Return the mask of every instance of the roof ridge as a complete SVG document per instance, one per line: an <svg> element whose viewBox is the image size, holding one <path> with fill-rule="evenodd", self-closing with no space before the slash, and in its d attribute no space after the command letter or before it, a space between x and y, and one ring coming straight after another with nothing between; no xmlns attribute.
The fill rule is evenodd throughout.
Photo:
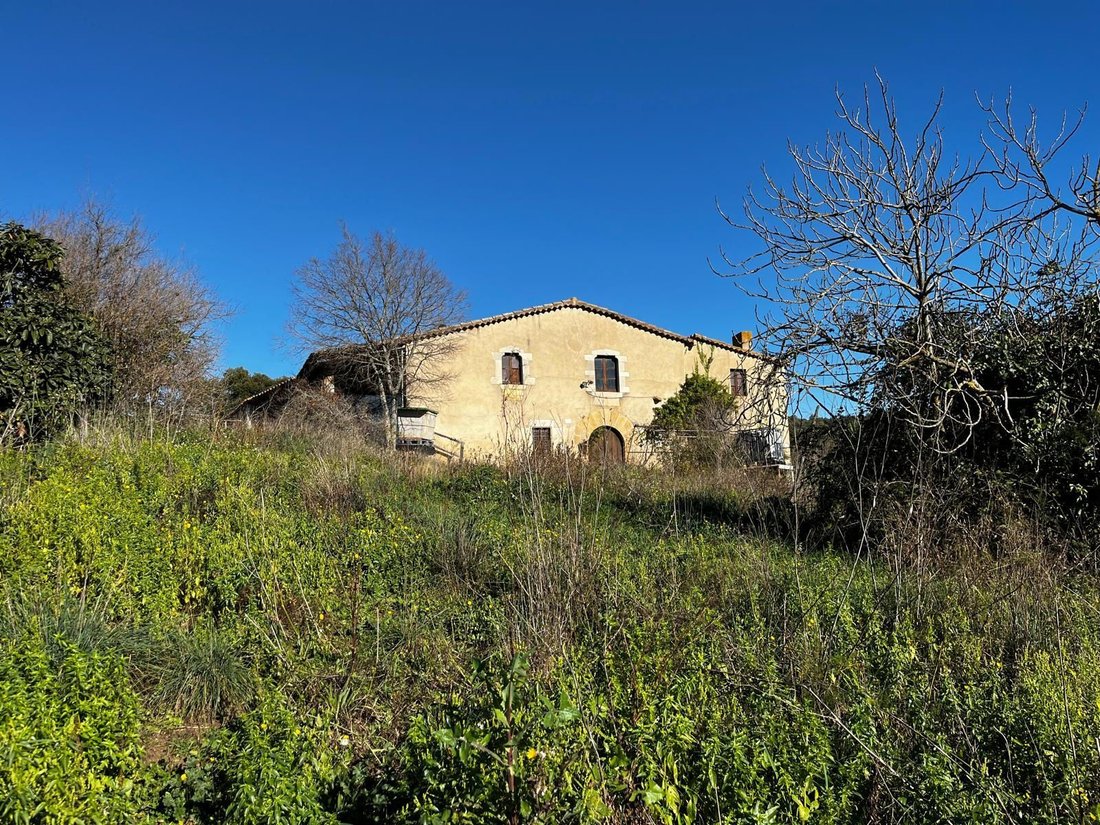
<svg viewBox="0 0 1100 825"><path fill-rule="evenodd" d="M518 319L569 308L579 309L610 318L619 322L689 346L700 341L751 357L767 360L767 356L760 353L742 350L739 346L696 333L684 335L601 306L584 301L574 296L566 299L467 321L393 339L391 344L431 339ZM360 345L349 345L334 347L311 353L298 375L302 377L311 361L322 353L333 352Z"/></svg>
<svg viewBox="0 0 1100 825"><path fill-rule="evenodd" d="M599 305L585 301L574 296L563 300L534 306L443 327L418 335L408 336L409 340L438 337L516 319L566 308L574 308L586 310L663 337L689 344L695 341L704 341L709 344L756 358L767 359L767 355L749 350L742 350L738 345L698 333L684 335Z"/></svg>
<svg viewBox="0 0 1100 825"><path fill-rule="evenodd" d="M245 405L265 395L273 392L282 387L298 380L298 376L290 376L274 383L263 390L239 401L226 415L230 416Z"/></svg>

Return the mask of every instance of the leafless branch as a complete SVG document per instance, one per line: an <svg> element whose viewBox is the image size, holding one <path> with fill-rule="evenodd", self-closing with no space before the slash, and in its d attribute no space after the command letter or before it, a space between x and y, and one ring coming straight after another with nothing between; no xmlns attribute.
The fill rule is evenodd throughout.
<svg viewBox="0 0 1100 825"><path fill-rule="evenodd" d="M125 220L104 204L90 199L77 211L42 216L35 221L39 229L59 241L66 252L62 264L70 297L76 306L93 317L109 341L115 362L115 404L121 408L154 406L178 411L208 389L210 373L219 349L213 324L229 315L227 307L202 283L193 267L158 254L153 237L137 217Z"/></svg>
<svg viewBox="0 0 1100 825"><path fill-rule="evenodd" d="M1076 219L1098 214L1097 175L1087 160L1064 198L1049 183L1044 170L1080 124L1069 125L1044 149L1035 138L1034 118L1021 137L1007 112L994 120L997 135L1010 149L997 154L988 140L975 161L948 154L939 121L942 97L912 135L903 130L897 107L880 77L854 107L837 91L838 131L828 133L822 145L787 147L795 170L786 184L764 170L763 191L747 193L741 218L718 209L729 225L757 236L762 250L742 259L722 252L720 274L731 276L746 293L771 307L764 319L764 338L806 387L857 407L886 398L896 413L935 436L947 430L962 433L1002 407L1001 388L981 386L969 357L969 343L983 336L983 319L1003 320L1029 311L1044 296L1073 287L1090 268L1093 238ZM937 446L949 450L962 446L957 440ZM1011 149L1026 160L1014 162Z"/></svg>

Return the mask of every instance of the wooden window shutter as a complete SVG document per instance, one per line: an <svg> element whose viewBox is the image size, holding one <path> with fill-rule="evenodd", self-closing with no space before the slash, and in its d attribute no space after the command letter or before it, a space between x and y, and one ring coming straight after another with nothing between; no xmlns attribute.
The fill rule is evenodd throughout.
<svg viewBox="0 0 1100 825"><path fill-rule="evenodd" d="M746 370L742 369L730 369L730 391L732 396L737 397L744 397L747 393L747 377Z"/></svg>
<svg viewBox="0 0 1100 825"><path fill-rule="evenodd" d="M534 453L543 454L550 452L551 448L551 431L549 427L532 427L532 441Z"/></svg>
<svg viewBox="0 0 1100 825"><path fill-rule="evenodd" d="M619 392L618 361L614 356L595 356L595 390L602 392Z"/></svg>
<svg viewBox="0 0 1100 825"><path fill-rule="evenodd" d="M523 380L522 357L517 353L507 353L502 356L502 383L519 385L523 384Z"/></svg>

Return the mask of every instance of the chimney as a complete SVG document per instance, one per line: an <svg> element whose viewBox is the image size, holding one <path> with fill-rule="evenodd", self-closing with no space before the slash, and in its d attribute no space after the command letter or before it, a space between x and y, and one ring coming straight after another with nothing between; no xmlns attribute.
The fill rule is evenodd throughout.
<svg viewBox="0 0 1100 825"><path fill-rule="evenodd" d="M752 334L750 331L741 331L733 335L733 345L746 352L751 350Z"/></svg>

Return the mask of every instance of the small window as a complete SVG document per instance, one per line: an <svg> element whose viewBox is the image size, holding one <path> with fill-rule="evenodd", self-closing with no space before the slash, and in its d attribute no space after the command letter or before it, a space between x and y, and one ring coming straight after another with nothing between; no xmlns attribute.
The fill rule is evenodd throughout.
<svg viewBox="0 0 1100 825"><path fill-rule="evenodd" d="M733 397L744 397L747 393L747 379L746 370L742 369L730 369L730 392Z"/></svg>
<svg viewBox="0 0 1100 825"><path fill-rule="evenodd" d="M523 366L521 356L517 353L507 353L502 356L502 383L508 385L521 385L524 383L523 378Z"/></svg>
<svg viewBox="0 0 1100 825"><path fill-rule="evenodd" d="M548 427L532 427L532 436L533 452L540 455L549 453L551 449L551 429Z"/></svg>
<svg viewBox="0 0 1100 825"><path fill-rule="evenodd" d="M612 356L601 355L595 357L595 390L599 392L619 392L618 358Z"/></svg>

